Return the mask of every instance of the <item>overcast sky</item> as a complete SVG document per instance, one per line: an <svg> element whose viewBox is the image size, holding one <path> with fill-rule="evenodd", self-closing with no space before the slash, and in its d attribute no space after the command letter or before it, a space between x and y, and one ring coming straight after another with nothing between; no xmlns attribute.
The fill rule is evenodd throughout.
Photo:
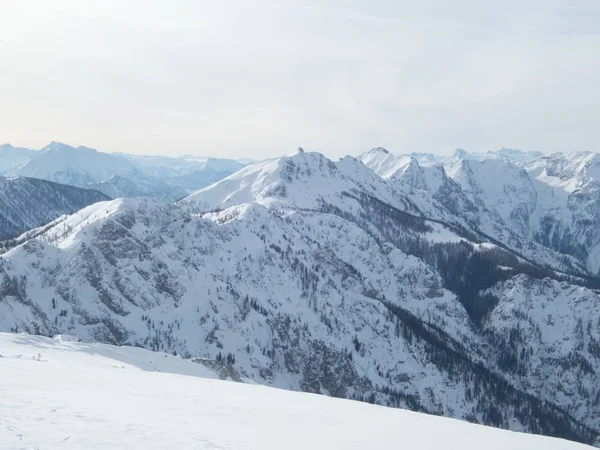
<svg viewBox="0 0 600 450"><path fill-rule="evenodd" d="M38 149L53 139L106 151L174 155L185 154L259 158L289 153L299 146L335 157L382 145L396 153L415 151L449 153L458 147L477 152L506 147L545 151L600 150L600 0L408 0L212 0L0 0L0 141Z"/></svg>

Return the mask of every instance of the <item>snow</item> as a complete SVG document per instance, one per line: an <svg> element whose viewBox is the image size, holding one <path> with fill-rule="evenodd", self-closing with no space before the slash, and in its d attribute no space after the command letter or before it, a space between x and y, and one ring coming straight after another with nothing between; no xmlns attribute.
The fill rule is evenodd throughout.
<svg viewBox="0 0 600 450"><path fill-rule="evenodd" d="M217 380L215 375L200 365L171 356L133 348L79 343L69 340L0 333L0 370L2 374L2 400L0 404L0 448L13 450L26 449L170 449L174 448L260 450L299 449L354 449L399 447L415 450L474 450L484 447L490 450L577 450L591 447L562 440L505 431L448 419L310 394L297 393L259 386ZM154 367L158 361L163 362L159 368Z"/></svg>

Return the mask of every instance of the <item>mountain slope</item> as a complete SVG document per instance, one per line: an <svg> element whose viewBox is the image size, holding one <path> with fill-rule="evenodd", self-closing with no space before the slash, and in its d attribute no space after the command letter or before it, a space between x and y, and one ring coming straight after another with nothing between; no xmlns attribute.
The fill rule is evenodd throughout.
<svg viewBox="0 0 600 450"><path fill-rule="evenodd" d="M432 210L427 195L399 189L351 157L335 163L318 154L302 153L252 165L176 204L164 206L146 199L117 200L92 205L62 220L35 238L2 255L0 266L0 329L49 335L66 332L88 340L131 345L209 359L229 358L243 377L274 386L403 407L511 429L560 436L589 443L595 442L600 424L597 406L591 405L587 415L576 407L586 401L584 388L565 399L539 387L540 373L515 374L511 367L489 357L498 347L499 338L485 332L486 320L499 304L494 287L526 272L533 286L542 286L542 275L510 252L491 243L471 240L472 235L452 224L422 217L421 204ZM593 291L583 288L573 294L591 304L599 297ZM593 353L581 354L594 371L599 367ZM583 329L583 339L596 336L596 327ZM577 368L565 367L563 373L577 380ZM534 316L536 323L546 320L546 316ZM452 216L446 209L439 217Z"/></svg>
<svg viewBox="0 0 600 450"><path fill-rule="evenodd" d="M25 335L0 334L0 369L3 375L3 400L0 404L0 414L3 418L3 448L129 449L134 448L159 449L172 448L225 449L347 449L386 448L398 441L414 450L450 449L477 450L484 444L488 449L543 450L583 450L591 447L563 440L508 432L442 418L344 400L291 392L259 386L215 380L215 373L205 367L168 355L132 348L70 342L59 337L55 340Z"/></svg>
<svg viewBox="0 0 600 450"><path fill-rule="evenodd" d="M16 237L28 230L42 226L64 214L70 214L84 207L96 202L108 200L108 197L97 191L83 189L32 178L8 178L0 177L0 241Z"/></svg>

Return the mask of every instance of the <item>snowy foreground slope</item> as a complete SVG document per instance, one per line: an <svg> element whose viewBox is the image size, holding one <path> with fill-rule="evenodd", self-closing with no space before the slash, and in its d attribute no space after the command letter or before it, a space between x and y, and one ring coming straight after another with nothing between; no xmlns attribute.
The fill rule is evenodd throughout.
<svg viewBox="0 0 600 450"><path fill-rule="evenodd" d="M564 440L504 431L454 420L350 401L253 385L218 380L217 374L204 366L173 356L130 347L116 347L100 344L87 344L21 334L0 333L0 372L2 376L0 395L0 449L168 449L183 448L206 449L273 449L326 449L407 448L413 450L472 450L484 448L491 450L582 450L590 447Z"/></svg>

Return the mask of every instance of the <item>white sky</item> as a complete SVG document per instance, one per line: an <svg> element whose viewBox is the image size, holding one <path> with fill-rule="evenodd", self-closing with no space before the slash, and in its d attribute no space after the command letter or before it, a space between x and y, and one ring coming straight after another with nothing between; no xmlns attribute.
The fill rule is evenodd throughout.
<svg viewBox="0 0 600 450"><path fill-rule="evenodd" d="M187 153L218 156L261 158L290 152L299 146L335 157L381 145L397 153L413 151L449 153L459 146L471 151L484 151L504 146L545 151L600 150L600 0L311 0L0 0L0 141L38 149L52 140L94 147L104 151L175 155Z"/></svg>

